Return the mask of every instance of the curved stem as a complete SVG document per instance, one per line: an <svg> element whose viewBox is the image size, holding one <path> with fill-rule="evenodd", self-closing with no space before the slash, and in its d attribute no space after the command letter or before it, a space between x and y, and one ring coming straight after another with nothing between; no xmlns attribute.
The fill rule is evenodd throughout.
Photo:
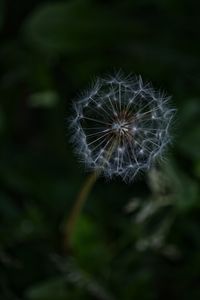
<svg viewBox="0 0 200 300"><path fill-rule="evenodd" d="M64 247L65 249L69 249L71 245L72 241L72 239L76 223L79 216L82 208L84 204L87 199L90 192L97 179L99 174L96 171L89 176L88 177L82 187L78 195L74 205L68 219L66 224L64 227Z"/></svg>
<svg viewBox="0 0 200 300"><path fill-rule="evenodd" d="M74 205L64 228L64 248L65 250L69 250L71 248L72 240L73 235L76 223L79 216L82 208L94 184L101 173L101 170L100 170L93 172L86 180L86 181L80 191ZM108 160L111 156L116 146L116 140L111 146L109 150L108 157L107 156Z"/></svg>

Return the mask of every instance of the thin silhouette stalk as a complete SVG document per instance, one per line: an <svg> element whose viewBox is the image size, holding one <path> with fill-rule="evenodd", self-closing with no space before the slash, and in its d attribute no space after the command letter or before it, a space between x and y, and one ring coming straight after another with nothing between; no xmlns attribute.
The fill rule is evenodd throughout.
<svg viewBox="0 0 200 300"><path fill-rule="evenodd" d="M73 235L77 221L80 215L83 206L86 201L91 190L95 183L99 177L102 171L103 170L97 170L89 175L82 187L78 195L74 205L68 219L65 227L64 228L64 248L67 250L71 248ZM107 157L108 161L112 155L112 154L115 149L117 144L115 140L110 148Z"/></svg>
<svg viewBox="0 0 200 300"><path fill-rule="evenodd" d="M87 199L90 192L96 181L99 176L99 172L93 172L92 174L88 176L79 193L75 202L74 206L73 206L70 214L65 226L64 227L64 247L66 250L70 248L72 244L72 241L73 235L77 221L80 215L82 209Z"/></svg>

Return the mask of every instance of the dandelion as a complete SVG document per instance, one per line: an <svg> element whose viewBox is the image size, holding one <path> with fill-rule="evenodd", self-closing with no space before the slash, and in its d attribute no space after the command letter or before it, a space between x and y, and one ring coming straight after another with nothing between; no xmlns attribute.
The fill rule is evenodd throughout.
<svg viewBox="0 0 200 300"><path fill-rule="evenodd" d="M175 110L169 107L169 98L161 92L154 89L150 83L143 82L141 76L137 77L130 76L126 78L119 72L115 76L111 76L105 79L98 78L90 90L85 93L81 99L74 103L74 114L71 120L71 127L73 131L72 141L75 147L76 152L88 168L101 173L108 178L119 176L126 182L130 182L134 180L137 174L142 171L149 170L156 160L162 157L164 151L171 140L169 129Z"/></svg>
<svg viewBox="0 0 200 300"><path fill-rule="evenodd" d="M90 89L77 101L73 105L74 113L70 120L70 126L72 133L72 142L78 155L85 164L87 168L94 171L88 178L80 191L67 221L64 231L64 243L66 250L70 246L76 222L83 206L97 178L101 174L108 178L112 178L119 175L124 182L132 182L141 171L147 171L158 159L162 158L167 145L171 142L170 129L175 110L169 106L169 102L170 98L163 93L154 89L150 83L143 82L141 76L137 77L128 76L124 77L120 72L115 75L104 79L98 78Z"/></svg>

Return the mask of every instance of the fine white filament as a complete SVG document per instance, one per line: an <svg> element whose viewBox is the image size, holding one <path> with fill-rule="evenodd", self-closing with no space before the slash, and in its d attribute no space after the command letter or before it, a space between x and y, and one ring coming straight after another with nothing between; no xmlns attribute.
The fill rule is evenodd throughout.
<svg viewBox="0 0 200 300"><path fill-rule="evenodd" d="M167 145L170 141L169 129L175 110L169 107L169 98L159 91L155 90L150 83L144 83L141 77L134 77L130 76L126 78L119 72L115 76L111 76L105 79L98 78L90 90L85 93L83 97L74 103L74 112L70 122L70 126L72 130L72 141L75 146L75 150L88 169L89 168L99 171L106 177L120 176L124 181L128 182L133 181L136 175L141 171L148 170L152 165L156 159L161 157Z"/></svg>

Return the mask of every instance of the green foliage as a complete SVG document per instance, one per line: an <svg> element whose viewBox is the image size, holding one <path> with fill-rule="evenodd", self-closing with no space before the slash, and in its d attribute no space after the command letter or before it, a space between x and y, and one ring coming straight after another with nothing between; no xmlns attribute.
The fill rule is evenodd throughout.
<svg viewBox="0 0 200 300"><path fill-rule="evenodd" d="M57 105L58 99L58 95L53 91L45 91L38 93L34 93L34 94L30 96L30 101L29 99L30 106L35 107L55 107L53 106Z"/></svg>
<svg viewBox="0 0 200 300"><path fill-rule="evenodd" d="M95 5L90 1L84 1L86 2L80 1L67 1L67 3L62 2L50 3L45 4L38 8L29 19L28 19L24 29L27 37L31 44L44 51L56 53L81 52L90 49L91 47L97 50L101 50L107 41L108 43L110 39L113 40L113 36L111 34L116 24L113 14L109 13L99 5Z"/></svg>
<svg viewBox="0 0 200 300"><path fill-rule="evenodd" d="M200 118L200 104L199 81L200 76L199 3L195 1L164 0L122 1L73 0L65 1L23 1L0 1L0 27L1 33L0 56L1 73L0 80L0 269L0 299L5 300L97 300L111 300L200 299L199 279L200 225L199 219L200 211ZM86 177L83 165L77 161L71 148L66 121L70 114L72 100L91 78L119 68L142 74L144 79L152 80L155 86L162 88L172 95L172 104L178 108L174 125L172 146L166 154L166 160L129 186L118 180L107 182L102 178L98 180L88 199L76 226L72 242L72 249L64 250L63 229L77 195Z"/></svg>

